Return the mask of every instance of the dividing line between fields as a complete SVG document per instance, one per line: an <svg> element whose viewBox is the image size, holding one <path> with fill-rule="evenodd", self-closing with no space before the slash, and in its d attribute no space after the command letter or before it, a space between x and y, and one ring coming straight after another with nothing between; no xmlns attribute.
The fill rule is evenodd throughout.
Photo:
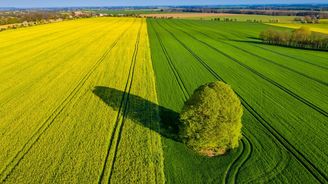
<svg viewBox="0 0 328 184"><path fill-rule="evenodd" d="M109 183L112 176L118 148L120 143L122 131L123 126L127 116L128 112L130 92L132 87L135 69L139 47L139 45L141 34L141 29L143 25L143 22L142 22L139 29L137 39L135 44L135 48L133 54L131 64L129 70L128 77L123 94L116 119L115 124L114 130L110 137L110 141L107 147L107 151L105 160L102 169L101 173L98 180L98 183ZM110 152L114 151L114 155L112 161L111 159L110 168L106 167L109 160ZM109 168L109 177L105 179L105 173ZM117 135L118 133L116 141L114 141L116 133ZM115 146L113 143L116 142Z"/></svg>
<svg viewBox="0 0 328 184"><path fill-rule="evenodd" d="M244 139L241 139L242 145L242 149L241 154L239 154L236 158L230 165L225 173L225 175L223 181L228 181L229 178L226 176L229 175L232 173L233 177L233 182L236 180L237 174L239 171L238 167L237 169L236 167L236 172L231 172L232 166L236 164L236 162L242 158L245 152L245 147L248 146L250 150L249 154L248 152L247 154L243 161L239 166L240 167L250 158L252 151L253 147L250 141L247 141L247 143L245 143ZM167 52L166 53L166 49L162 42L160 42L161 44L162 49L165 55L167 55L166 60L167 58L168 63L172 62L170 63L174 66L170 68L172 69L170 70L175 70L176 73L178 73L178 71L176 71L176 68L173 63L171 59L169 61L168 58L170 58ZM184 93L184 91L188 92L188 91L184 85L182 86L180 86L180 88L182 92L185 96L185 100L186 100L190 97L189 93L185 94ZM152 27L157 36L158 40L161 40L155 28ZM180 79L182 81L181 77L178 75L176 77L177 83ZM245 134L243 134L247 140L249 140L247 139ZM164 51L165 49L165 53Z"/></svg>

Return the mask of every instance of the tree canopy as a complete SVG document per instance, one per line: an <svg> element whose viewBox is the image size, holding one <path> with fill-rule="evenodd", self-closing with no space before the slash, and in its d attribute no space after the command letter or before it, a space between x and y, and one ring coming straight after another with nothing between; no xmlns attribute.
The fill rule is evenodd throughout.
<svg viewBox="0 0 328 184"><path fill-rule="evenodd" d="M323 34L317 33L312 32L308 27L301 27L301 28L294 30L291 32L286 31L270 30L266 30L261 32L260 35L260 39L262 39L264 43L279 45L283 45L287 46L304 48L319 49L327 50L328 48L328 36Z"/></svg>
<svg viewBox="0 0 328 184"><path fill-rule="evenodd" d="M197 89L196 89L190 99L186 101L179 118L181 122L179 129L179 133L181 138L188 146L202 155L213 156L224 154L228 150L238 147L239 141L242 137L241 130L242 126L241 119L243 112L240 100L231 88L230 86L220 81L204 84Z"/></svg>

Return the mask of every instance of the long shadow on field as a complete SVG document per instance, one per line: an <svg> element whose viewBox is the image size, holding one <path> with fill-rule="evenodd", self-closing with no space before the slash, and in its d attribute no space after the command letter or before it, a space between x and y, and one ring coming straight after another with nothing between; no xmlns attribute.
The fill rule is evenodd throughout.
<svg viewBox="0 0 328 184"><path fill-rule="evenodd" d="M132 94L130 94L129 97L127 118L131 119L150 129L159 133L163 136L171 139L176 141L180 141L178 137L178 131L179 113L158 105L143 98ZM93 93L101 99L105 103L109 106L118 111L121 105L121 102L124 92L116 89L102 86L97 86L93 89ZM156 115L160 115L160 128L152 123L153 119ZM158 109L160 112L159 114Z"/></svg>
<svg viewBox="0 0 328 184"><path fill-rule="evenodd" d="M246 40L230 39L230 41L231 41L243 43L248 43L260 45L279 46L278 47L290 48L302 50L307 50L314 51L327 52L327 49L323 49L307 48L294 46L290 45L276 44L272 44L261 42L263 41L257 38L258 42L257 40L256 42L254 37L247 37L252 39L254 40Z"/></svg>

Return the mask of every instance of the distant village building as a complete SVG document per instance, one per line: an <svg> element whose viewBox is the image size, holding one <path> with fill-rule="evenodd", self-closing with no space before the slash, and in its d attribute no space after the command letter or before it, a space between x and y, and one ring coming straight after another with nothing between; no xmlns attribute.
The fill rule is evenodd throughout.
<svg viewBox="0 0 328 184"><path fill-rule="evenodd" d="M108 14L100 13L97 15L100 17L108 16Z"/></svg>
<svg viewBox="0 0 328 184"><path fill-rule="evenodd" d="M72 13L74 14L72 15L77 16L83 16L85 14L81 11L76 11Z"/></svg>
<svg viewBox="0 0 328 184"><path fill-rule="evenodd" d="M29 26L29 23L26 21L25 20L22 24L22 26L26 26L25 27Z"/></svg>

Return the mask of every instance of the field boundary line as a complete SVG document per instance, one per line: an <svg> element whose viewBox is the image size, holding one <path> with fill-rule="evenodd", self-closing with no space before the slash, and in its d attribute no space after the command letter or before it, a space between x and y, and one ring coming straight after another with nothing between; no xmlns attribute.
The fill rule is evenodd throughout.
<svg viewBox="0 0 328 184"><path fill-rule="evenodd" d="M233 176L233 178L231 182L234 183L237 177L238 171L239 173L239 168L250 158L252 151L252 147L251 143L244 134L243 134L247 140L242 139L241 142L243 146L243 148L241 154L239 154L229 166L226 171L225 173L224 180L222 180L226 183L230 183L229 181L229 177L226 177L226 175L230 175L231 171ZM165 30L181 44L189 53L201 63L203 67L204 67L209 71L208 65L197 55L188 47L186 45L176 38L176 36L174 35L169 31L157 22L157 24L163 28ZM245 153L247 154L242 163L236 166L235 168L234 167L234 165L236 165L241 158L242 160L244 156L242 155ZM245 150L248 145L250 149L250 151L249 153L245 152L247 150ZM235 170L236 171L233 171L231 170L234 168ZM222 80L223 81L221 77L220 80ZM214 77L218 78L215 76L214 76Z"/></svg>
<svg viewBox="0 0 328 184"><path fill-rule="evenodd" d="M152 134L155 138L155 144L152 138L151 141L153 146L160 147L160 151L158 151L158 155L159 163L155 165L154 170L155 168L155 176L156 180L155 181L157 184L162 183L164 184L165 182L164 160L164 154L162 138L161 136L154 133L154 131L149 130L150 134ZM147 37L146 42L147 40L147 47L149 50L149 63L151 67L151 72L150 77L151 75L151 82L155 85L152 85L152 89L154 92L154 102L156 102L156 104L159 104L159 101L157 93L156 80L154 68L153 57L150 46L150 41L149 30L151 26L148 26L148 23L150 23L146 18L145 21L147 25L146 27ZM155 116L157 120L157 124L151 123L151 126L154 128L151 130L156 130L161 133L161 124L160 109L157 105L156 107L156 112ZM154 154L154 150L152 146L152 151ZM157 169L160 168L162 169Z"/></svg>
<svg viewBox="0 0 328 184"><path fill-rule="evenodd" d="M170 68L174 75L183 94L186 101L188 99L190 95L186 88L184 83L180 75L172 61L172 60L167 51L157 31L153 26L153 24L154 23L150 22L151 26L153 29L160 44L162 50L165 56Z"/></svg>
<svg viewBox="0 0 328 184"><path fill-rule="evenodd" d="M242 143L242 147L243 147L240 154L236 157L232 163L230 163L225 173L223 181L226 182L228 180L226 176L229 175L230 171L231 171L232 167L239 158L242 157L243 154L245 150L245 146L243 138L241 141ZM188 97L185 98L185 100L189 98L190 96L189 94ZM157 34L157 38L160 39L160 38ZM187 91L188 90L184 87L185 89L183 90ZM156 32L155 28L152 29ZM249 155L251 154L247 155L247 157L251 156ZM177 77L176 80L178 81ZM170 69L173 70L173 68ZM182 80L181 77L180 80ZM165 49L164 45L163 46ZM182 89L181 91L183 92ZM164 50L163 51L164 53Z"/></svg>
<svg viewBox="0 0 328 184"><path fill-rule="evenodd" d="M106 166L109 160L110 154L112 149L110 149L114 146L114 153L113 158L111 161L109 171L108 183L109 183L113 173L114 166L116 159L117 150L120 143L121 136L122 132L122 129L126 118L127 112L128 114L130 92L132 87L137 57L138 52L141 33L141 29L143 24L143 22L142 22L139 29L132 58L128 74L127 83L126 81L125 87L120 104L115 123L115 126L113 131L110 137L111 137L109 143L107 147L105 161L104 161L102 170L98 179L98 183L103 183L104 178L107 167ZM115 137L116 133L117 135L116 144L114 145L113 144Z"/></svg>

